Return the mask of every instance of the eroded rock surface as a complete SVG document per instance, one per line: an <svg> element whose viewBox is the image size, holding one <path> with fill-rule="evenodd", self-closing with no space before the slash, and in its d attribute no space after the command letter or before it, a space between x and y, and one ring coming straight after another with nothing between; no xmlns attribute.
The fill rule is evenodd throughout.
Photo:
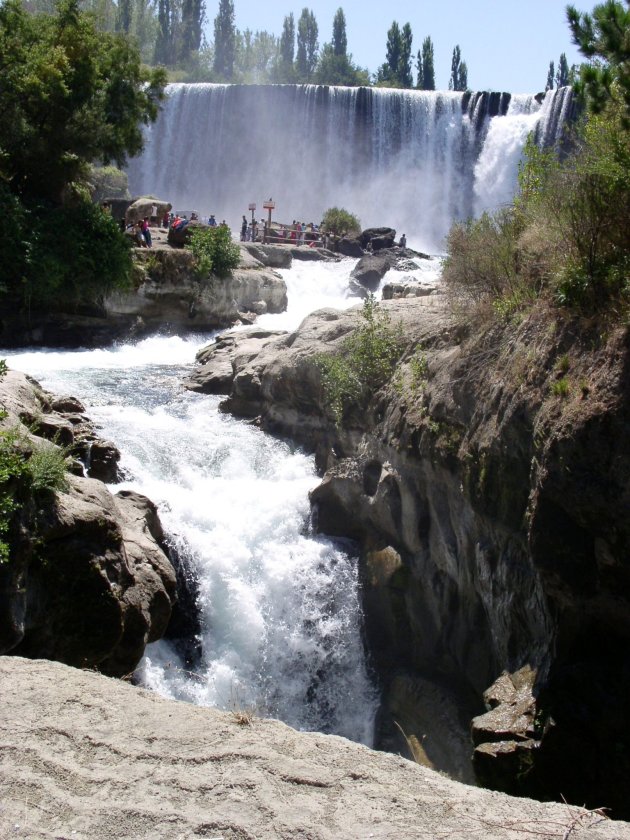
<svg viewBox="0 0 630 840"><path fill-rule="evenodd" d="M630 840L630 826L578 808L515 798L460 784L402 758L373 751L338 737L296 732L278 721L260 719L241 709L229 714L163 699L157 695L92 672L71 669L59 664L8 657L0 658L0 832L2 836L38 840L76 837L81 840L178 840L200 837L240 840L298 838L318 840L364 840L369 837L410 840L420 838L519 840L536 835L541 840Z"/></svg>
<svg viewBox="0 0 630 840"><path fill-rule="evenodd" d="M315 452L324 479L311 495L318 527L327 534L352 537L360 543L368 644L384 685L384 707L398 677L435 679L448 687L467 720L483 712L483 693L504 670L512 674L527 665L534 675L535 720L546 729L526 769L518 763L511 790L613 807L619 815L628 813L627 780L630 776L627 697L630 692L630 577L630 447L630 342L627 327L604 336L585 334L583 325L550 322L548 314L535 310L518 325L495 325L472 335L452 318L438 297L386 301L381 305L406 338L406 347L391 385L347 407L341 427L336 428L313 355L335 352L360 319L359 311L314 313L295 333L266 341L257 354L232 352L233 380L225 407L239 415L254 418L268 431L291 437ZM431 748L422 713L413 725L407 710L407 736ZM391 748L392 728L383 717L380 731ZM559 393L553 384L563 376L569 385Z"/></svg>
<svg viewBox="0 0 630 840"><path fill-rule="evenodd" d="M112 495L103 482L84 476L78 459L78 468L68 475L65 490L35 490L19 484L14 488L20 503L5 537L11 546L9 561L0 565L0 652L55 659L78 667L97 667L104 672L120 676L132 673L143 654L146 644L163 636L175 598L175 572L163 548L164 538L155 505L142 495L129 492ZM113 444L99 441L80 403L72 397L53 397L24 375L10 370L0 381L0 402L8 413L1 425L18 439L20 448L57 447L57 441L89 465L89 453L100 447L115 461ZM98 461L100 471L104 471L103 461Z"/></svg>

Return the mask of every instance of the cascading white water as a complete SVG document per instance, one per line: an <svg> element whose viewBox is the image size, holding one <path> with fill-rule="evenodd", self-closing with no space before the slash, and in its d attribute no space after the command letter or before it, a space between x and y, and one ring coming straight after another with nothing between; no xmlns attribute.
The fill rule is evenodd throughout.
<svg viewBox="0 0 630 840"><path fill-rule="evenodd" d="M342 206L357 214L364 227L387 224L406 234L410 246L438 254L452 220L470 217L478 205L485 209L494 198L501 204L516 188L515 166L526 138L525 128L535 131L541 119L546 123L539 142L550 145L559 136L571 99L568 89L547 92L542 109L535 97L512 97L508 94L435 92L289 85L253 86L197 84L169 85L167 101L157 123L147 130L145 153L129 163L130 188L134 194L152 193L170 201L177 207L215 215L236 228L249 203L274 198L277 219L318 222L327 207ZM499 184L495 197L487 184Z"/></svg>
<svg viewBox="0 0 630 840"><path fill-rule="evenodd" d="M145 684L171 697L224 708L252 708L259 714L277 717L299 728L333 732L370 745L377 697L368 677L362 639L356 562L341 544L308 533L308 490L317 484L313 459L300 451L218 411L219 398L188 393L180 385L197 349L209 339L206 335L184 339L155 337L109 350L3 352L10 366L36 376L49 390L78 395L104 434L118 444L129 480L121 486L135 488L157 502L169 538L194 569L198 579L202 654L193 674L189 673L177 649L165 642L150 645L141 670ZM357 301L343 299L353 261L336 264L307 263L284 273L289 285L289 300L348 305ZM283 316L285 326L293 326L305 313L299 310Z"/></svg>
<svg viewBox="0 0 630 840"><path fill-rule="evenodd" d="M518 165L522 158L522 151L529 134L535 130L541 118L541 112L532 106L532 96L513 96L506 115L495 117L491 122L480 154L474 169L475 215L480 215L483 211L496 209L511 202L513 198L518 174Z"/></svg>

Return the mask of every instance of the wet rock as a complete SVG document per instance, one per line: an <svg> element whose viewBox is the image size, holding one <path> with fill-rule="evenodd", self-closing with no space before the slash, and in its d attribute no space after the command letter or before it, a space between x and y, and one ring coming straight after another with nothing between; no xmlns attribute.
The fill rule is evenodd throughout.
<svg viewBox="0 0 630 840"><path fill-rule="evenodd" d="M358 289L363 296L368 292L374 292L377 290L381 280L394 264L390 253L383 254L369 254L362 257L353 270L351 274L351 288Z"/></svg>
<svg viewBox="0 0 630 840"><path fill-rule="evenodd" d="M115 483L119 480L118 469L118 464L120 460L120 453L117 447L112 442L99 439L93 441L89 449L87 474L91 477L107 483Z"/></svg>
<svg viewBox="0 0 630 840"><path fill-rule="evenodd" d="M396 230L385 227L365 229L360 236L360 243L363 250L368 250L368 245L370 245L372 251L378 251L384 249L390 248L395 245Z"/></svg>

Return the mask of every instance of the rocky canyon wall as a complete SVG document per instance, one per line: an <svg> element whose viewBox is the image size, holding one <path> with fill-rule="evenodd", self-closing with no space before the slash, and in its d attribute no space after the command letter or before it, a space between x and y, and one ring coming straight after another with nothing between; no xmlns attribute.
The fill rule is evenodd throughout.
<svg viewBox="0 0 630 840"><path fill-rule="evenodd" d="M482 782L523 794L610 805L618 815L627 815L627 714L623 706L630 684L629 640L630 451L625 444L630 428L627 327L605 334L534 310L518 324L496 324L472 331L454 321L440 301L433 298L381 303L405 336L406 348L394 381L345 412L341 427L335 427L321 384L314 354L334 352L358 323L361 313L324 311L310 316L294 335L264 338L256 355L251 338L239 354L237 341L229 351L233 379L225 407L243 416L256 417L265 429L298 440L315 450L324 480L311 496L317 525L324 533L355 538L360 543L368 644L384 689L380 729L381 745L420 744L428 759L444 769L464 768L461 745L448 742L457 717L475 720L475 768ZM212 389L213 350L195 376L195 387ZM430 732L425 705L442 708L446 720ZM486 691L503 672L514 675ZM225 347L215 355L225 370Z"/></svg>

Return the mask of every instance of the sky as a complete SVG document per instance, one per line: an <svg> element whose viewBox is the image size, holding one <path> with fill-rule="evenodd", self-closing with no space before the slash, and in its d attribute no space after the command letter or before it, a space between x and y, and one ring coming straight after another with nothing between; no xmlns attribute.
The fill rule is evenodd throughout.
<svg viewBox="0 0 630 840"><path fill-rule="evenodd" d="M550 60L557 65L560 54L565 51L569 65L582 61L578 51L572 44L565 14L566 0L433 0L424 4L414 0L392 0L388 3L365 0L278 0L267 4L259 0L234 0L235 22L238 29L265 30L277 35L281 32L284 17L292 12L297 19L305 6L313 10L318 23L320 44L331 39L333 17L339 5L343 8L347 25L348 49L356 63L373 73L384 62L387 31L395 19L401 26L409 21L414 37L412 49L415 56L427 34L431 36L435 51L436 87L447 89L453 47L459 43L463 60L467 62L469 87L474 90L495 90L516 93L535 93L544 89ZM210 40L220 0L206 0L206 11ZM579 11L592 11L594 0L586 4L573 0Z"/></svg>

